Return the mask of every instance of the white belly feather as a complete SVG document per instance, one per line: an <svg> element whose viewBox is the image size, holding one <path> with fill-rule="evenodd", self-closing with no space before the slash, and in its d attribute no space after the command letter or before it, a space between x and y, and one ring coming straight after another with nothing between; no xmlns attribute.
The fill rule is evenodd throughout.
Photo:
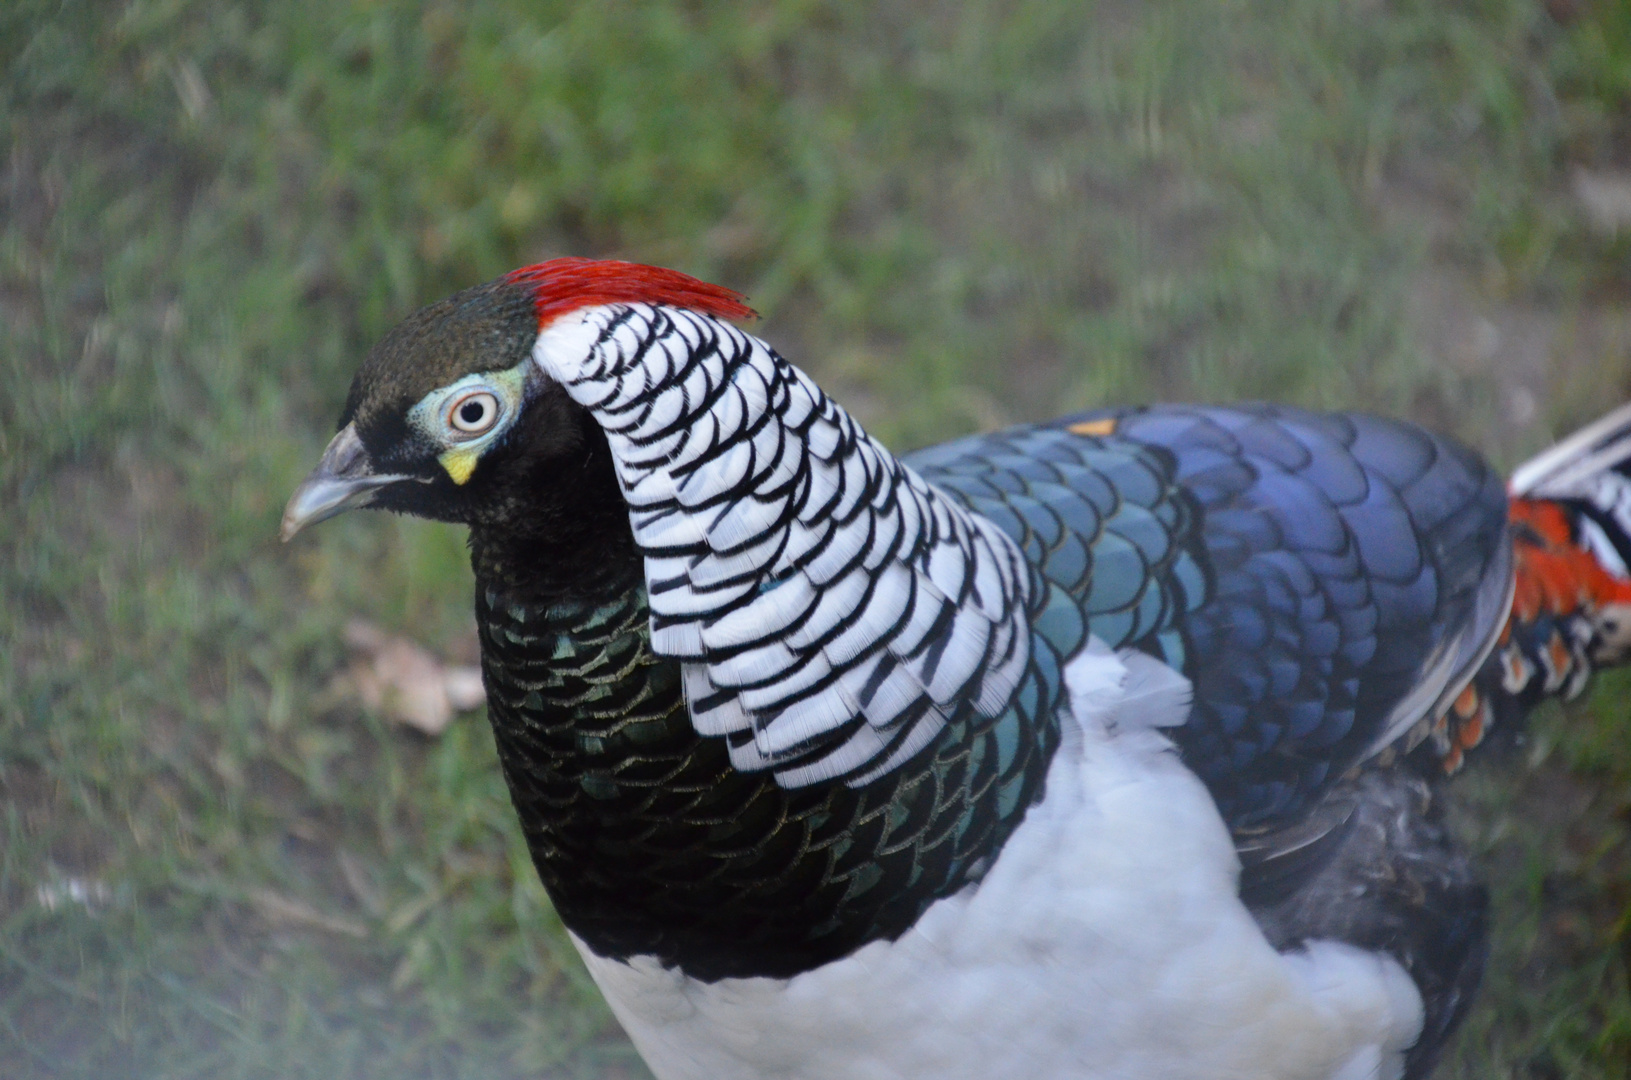
<svg viewBox="0 0 1631 1080"><path fill-rule="evenodd" d="M982 882L933 905L910 932L788 980L754 978L700 983L642 956L629 963L598 957L578 942L591 973L659 1080L1081 1080L1361 1080L1394 1078L1421 1025L1421 1001L1408 975L1391 959L1327 941L1284 956L1271 949L1237 896L1235 849L1207 791L1152 728L1121 723L1126 667L1101 648L1080 654L1065 672L1072 705L1041 803L1031 809Z"/></svg>

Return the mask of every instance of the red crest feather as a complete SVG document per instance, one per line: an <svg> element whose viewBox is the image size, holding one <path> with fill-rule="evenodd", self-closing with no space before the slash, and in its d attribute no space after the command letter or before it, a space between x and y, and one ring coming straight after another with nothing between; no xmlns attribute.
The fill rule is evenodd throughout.
<svg viewBox="0 0 1631 1080"><path fill-rule="evenodd" d="M723 318L741 320L759 317L745 304L743 295L733 290L708 283L677 271L616 260L599 260L576 257L563 257L511 271L504 280L531 290L540 327L573 310L589 306L618 303L640 303L680 307Z"/></svg>

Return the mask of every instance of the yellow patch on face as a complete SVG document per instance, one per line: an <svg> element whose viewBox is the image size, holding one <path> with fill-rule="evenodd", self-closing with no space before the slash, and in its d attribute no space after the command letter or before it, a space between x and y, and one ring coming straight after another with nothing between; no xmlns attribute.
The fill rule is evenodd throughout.
<svg viewBox="0 0 1631 1080"><path fill-rule="evenodd" d="M478 447L461 447L449 450L440 455L438 460L455 484L462 485L466 483L472 474L480 455Z"/></svg>
<svg viewBox="0 0 1631 1080"><path fill-rule="evenodd" d="M1117 418L1110 417L1097 420L1080 422L1068 426L1067 430L1075 434L1087 436L1102 437L1113 434L1117 426Z"/></svg>

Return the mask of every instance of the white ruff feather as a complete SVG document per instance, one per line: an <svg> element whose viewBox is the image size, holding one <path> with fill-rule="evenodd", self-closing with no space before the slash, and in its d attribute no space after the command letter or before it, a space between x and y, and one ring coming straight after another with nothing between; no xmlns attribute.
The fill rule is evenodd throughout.
<svg viewBox="0 0 1631 1080"><path fill-rule="evenodd" d="M1422 1021L1420 994L1396 961L1342 944L1321 941L1284 956L1270 947L1237 897L1233 844L1205 788L1180 763L1156 729L1177 722L1173 716L1130 716L1144 709L1188 709L1184 696L1147 670L1132 676L1121 659L1101 647L1085 651L1066 670L1073 716L1064 718L1065 739L1048 773L1046 798L1029 812L982 882L932 906L911 932L789 980L735 979L700 984L645 957L626 963L599 958L579 944L591 972L659 1080L1086 1080L1385 1080L1397 1077ZM1126 692L1144 698L1136 710Z"/></svg>
<svg viewBox="0 0 1631 1080"><path fill-rule="evenodd" d="M635 304L585 308L544 328L534 348L535 362L592 413L605 430L646 570L656 652L683 661L685 691L697 732L712 736L751 730L753 743L732 745L731 760L741 769L773 769L779 783L791 788L840 777L855 785L887 771L927 744L964 699L987 718L1001 714L1017 687L1030 655L1024 603L1029 580L1014 541L933 489L872 439L806 377L752 336L697 313Z"/></svg>

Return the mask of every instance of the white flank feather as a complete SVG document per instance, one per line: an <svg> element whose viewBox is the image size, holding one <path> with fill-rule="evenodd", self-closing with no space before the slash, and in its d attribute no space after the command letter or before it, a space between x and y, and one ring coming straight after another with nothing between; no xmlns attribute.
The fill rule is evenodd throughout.
<svg viewBox="0 0 1631 1080"><path fill-rule="evenodd" d="M1287 955L1275 952L1238 898L1235 847L1208 792L1154 730L1110 726L1138 694L1162 683L1139 656L1087 649L1065 669L1070 702L1041 803L1034 805L979 883L931 906L908 933L789 979L727 979L701 984L644 956L626 962L599 957L578 944L592 975L659 1080L926 1080L1088 1080L1395 1080L1422 1024L1421 998L1405 971L1389 957L1322 940ZM843 774L878 757L885 734L867 729L837 750L830 773L818 762L801 768L800 783Z"/></svg>
<svg viewBox="0 0 1631 1080"><path fill-rule="evenodd" d="M748 730L752 724L751 718L735 696L719 695L709 679L706 666L684 662L681 666L684 691L691 710L693 725L699 734L707 736L722 736L732 732ZM714 700L713 706L704 711L697 704L705 700Z"/></svg>
<svg viewBox="0 0 1631 1080"><path fill-rule="evenodd" d="M707 541L703 523L694 517L680 512L676 508L671 507L650 512L631 511L631 526L637 542L647 551L659 551L700 548Z"/></svg>
<svg viewBox="0 0 1631 1080"><path fill-rule="evenodd" d="M839 696L818 695L800 703L799 707L785 710L755 732L755 739L762 752L774 756L802 746L824 733L842 725L853 716Z"/></svg>
<svg viewBox="0 0 1631 1080"><path fill-rule="evenodd" d="M895 561L899 553L903 536L901 515L875 507L869 512L873 525L867 552L862 561L862 566L866 571L875 573Z"/></svg>
<svg viewBox="0 0 1631 1080"><path fill-rule="evenodd" d="M690 588L672 588L649 594L649 603L653 614L672 619L705 619L721 612L754 590L755 583L749 580L705 590Z"/></svg>
<svg viewBox="0 0 1631 1080"><path fill-rule="evenodd" d="M702 642L709 650L727 650L786 634L788 627L801 618L823 598L805 577L794 574L778 587L757 597L753 602L728 613L702 629Z"/></svg>
<svg viewBox="0 0 1631 1080"><path fill-rule="evenodd" d="M831 635L841 622L852 615L865 598L869 580L864 574L850 574L818 591L818 601L808 618L788 634L788 642L795 650L802 650ZM842 663L851 657L829 652L829 658Z"/></svg>
<svg viewBox="0 0 1631 1080"><path fill-rule="evenodd" d="M908 668L896 661L868 700L864 696L864 692L859 686L855 690L857 698L863 700L863 710L869 724L874 727L883 728L891 725L909 708L926 694L922 684Z"/></svg>
<svg viewBox="0 0 1631 1080"><path fill-rule="evenodd" d="M665 431L682 421L685 415L683 398L679 396L659 395L653 400L646 413L639 418L637 426L650 431Z"/></svg>
<svg viewBox="0 0 1631 1080"><path fill-rule="evenodd" d="M701 458L710 453L724 440L726 431L715 414L706 412L700 416L687 416L688 421L691 425L690 434L683 445L665 459L650 460L642 455L639 459L639 466L643 469L671 472L678 475L694 467Z"/></svg>
<svg viewBox="0 0 1631 1080"><path fill-rule="evenodd" d="M654 651L662 655L678 658L701 658L704 654L700 636L700 623L690 621L660 624L654 619L651 630L651 644Z"/></svg>
<svg viewBox="0 0 1631 1080"><path fill-rule="evenodd" d="M635 472L631 475L619 477L623 480L623 495L632 510L662 509L675 503L678 494L673 478L667 473L650 472L642 473Z"/></svg>
<svg viewBox="0 0 1631 1080"><path fill-rule="evenodd" d="M931 707L907 733L905 737L887 758L852 781L858 785L863 785L899 767L932 741L944 729L945 717L939 708Z"/></svg>
<svg viewBox="0 0 1631 1080"><path fill-rule="evenodd" d="M769 463L755 481L763 490L770 491L778 490L793 481L800 471L804 461L801 449L789 439L781 436L776 445L774 457L766 459Z"/></svg>
<svg viewBox="0 0 1631 1080"><path fill-rule="evenodd" d="M957 602L961 596L970 566L970 560L956 556L957 549L948 543L934 548L920 565L940 593L952 602Z"/></svg>
<svg viewBox="0 0 1631 1080"><path fill-rule="evenodd" d="M688 510L702 505L726 492L736 490L746 481L753 465L753 446L745 441L730 446L703 467L698 467L685 474L678 484L676 498L680 505Z"/></svg>
<svg viewBox="0 0 1631 1080"><path fill-rule="evenodd" d="M889 650L897 656L904 657L913 655L924 647L926 638L950 603L923 574L914 572L914 590L912 611L906 622L889 641Z"/></svg>
<svg viewBox="0 0 1631 1080"><path fill-rule="evenodd" d="M783 641L767 641L759 646L718 659L710 659L708 664L710 679L720 688L738 688L748 685L764 685L766 680L788 671L798 660Z"/></svg>
<svg viewBox="0 0 1631 1080"><path fill-rule="evenodd" d="M838 778L852 773L885 754L888 748L888 738L873 728L863 726L833 750L813 761L803 765L786 768L778 773L787 787L798 787Z"/></svg>
<svg viewBox="0 0 1631 1080"><path fill-rule="evenodd" d="M937 641L907 660L905 664L922 678L931 698L941 705L950 705L966 687L984 657L990 633L990 624L983 614L970 607L955 608L951 622L942 636L943 642ZM931 670L930 659L937 660Z"/></svg>
<svg viewBox="0 0 1631 1080"><path fill-rule="evenodd" d="M708 588L720 582L748 575L762 581L766 572L776 561L788 540L788 530L777 530L766 534L761 541L732 553L705 558L696 557L690 568L692 585L699 588ZM648 574L651 572L648 556Z"/></svg>
<svg viewBox="0 0 1631 1080"><path fill-rule="evenodd" d="M832 676L832 669L826 657L820 652L807 653L803 664L774 681L763 686L742 689L738 696L744 708L756 714L770 714L783 709L801 714L808 711L820 712L829 717L830 726L839 726L856 714L852 703L843 704L846 712L822 712L830 706L837 708L841 702L841 696L835 694L833 702L819 705L814 703L817 695L812 695L811 688Z"/></svg>
<svg viewBox="0 0 1631 1080"><path fill-rule="evenodd" d="M831 582L844 570L857 562L867 542L871 529L871 511L866 511L863 515L848 521L840 519L826 547L803 567L803 572L809 576L814 583L825 586Z"/></svg>
<svg viewBox="0 0 1631 1080"><path fill-rule="evenodd" d="M740 771L749 772L763 771L777 765L774 759L764 754L752 739L742 743L727 742L728 757L733 767Z"/></svg>
<svg viewBox="0 0 1631 1080"><path fill-rule="evenodd" d="M887 578L876 582L862 609L855 615L853 621L823 647L829 658L840 666L847 665L858 657L875 651L876 643L891 636L899 625L912 598L912 591L909 585L902 587L899 578ZM863 589L870 581L858 570L842 580L859 582ZM901 569L899 577L910 581L910 573ZM840 587L836 582L831 588Z"/></svg>
<svg viewBox="0 0 1631 1080"><path fill-rule="evenodd" d="M748 495L726 505L708 527L707 533L709 545L717 551L728 551L758 540L775 525L785 512L787 496L763 500L755 495Z"/></svg>
<svg viewBox="0 0 1631 1080"><path fill-rule="evenodd" d="M1010 700L1017 687L1025 669L1022 656L1016 664L1015 648L1017 636L1011 623L1007 621L992 623L992 641L975 708L984 715L992 715Z"/></svg>
<svg viewBox="0 0 1631 1080"><path fill-rule="evenodd" d="M806 525L801 519L790 523L787 530L788 540L781 556L772 568L779 573L796 565L827 540L836 525L829 519L819 519Z"/></svg>

